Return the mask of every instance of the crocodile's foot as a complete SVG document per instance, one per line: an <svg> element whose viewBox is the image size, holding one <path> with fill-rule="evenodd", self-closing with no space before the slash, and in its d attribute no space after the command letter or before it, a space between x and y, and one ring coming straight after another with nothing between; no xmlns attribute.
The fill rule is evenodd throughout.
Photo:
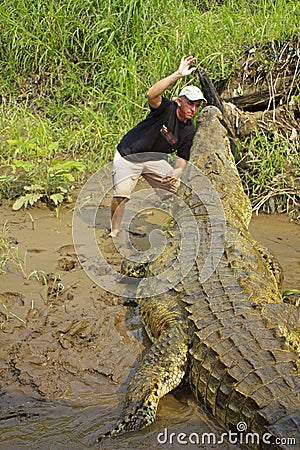
<svg viewBox="0 0 300 450"><path fill-rule="evenodd" d="M154 422L156 414L156 408L152 408L145 404L135 408L128 413L117 423L115 427L105 433L99 435L97 439L98 444L102 439L112 437L121 433L130 431L139 430L148 426Z"/></svg>

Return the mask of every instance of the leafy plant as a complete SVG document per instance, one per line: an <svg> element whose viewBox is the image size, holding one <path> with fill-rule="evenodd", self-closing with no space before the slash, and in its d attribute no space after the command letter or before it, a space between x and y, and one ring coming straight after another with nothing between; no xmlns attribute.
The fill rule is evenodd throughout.
<svg viewBox="0 0 300 450"><path fill-rule="evenodd" d="M18 169L22 169L23 173L23 178L29 183L24 186L26 194L21 196L14 202L13 207L14 210L18 210L24 206L26 208L28 205L32 205L41 199L47 202L51 202L56 206L62 203L65 199L70 189L69 183L75 181L73 173L75 171L82 172L85 167L83 164L77 161L60 161L52 160L51 162L43 161L38 165L33 161L24 161L14 159L13 164L13 172L16 173ZM18 178L22 175L18 174Z"/></svg>

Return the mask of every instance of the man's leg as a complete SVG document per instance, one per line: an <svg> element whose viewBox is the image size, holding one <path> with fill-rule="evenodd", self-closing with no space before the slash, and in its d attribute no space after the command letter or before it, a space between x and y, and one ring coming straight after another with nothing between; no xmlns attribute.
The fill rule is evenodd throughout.
<svg viewBox="0 0 300 450"><path fill-rule="evenodd" d="M113 182L114 194L111 205L111 236L116 237L120 231L121 223L125 209L126 202L130 199L130 195L137 182L142 170L142 165L133 163L124 158L123 159L117 150L114 159L114 166L112 175L113 177Z"/></svg>
<svg viewBox="0 0 300 450"><path fill-rule="evenodd" d="M117 236L120 230L120 227L122 219L125 209L125 205L128 200L126 197L113 197L111 205L111 229L110 236L115 237Z"/></svg>

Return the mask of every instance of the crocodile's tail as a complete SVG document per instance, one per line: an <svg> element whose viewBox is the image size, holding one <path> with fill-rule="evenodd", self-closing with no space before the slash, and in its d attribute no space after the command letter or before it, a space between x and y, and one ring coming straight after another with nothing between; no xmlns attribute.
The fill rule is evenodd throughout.
<svg viewBox="0 0 300 450"><path fill-rule="evenodd" d="M124 432L137 430L138 429L142 429L150 425L154 422L156 415L157 404L159 399L155 399L155 392L152 393L153 401L148 397L144 399L144 400L139 407L137 406L133 408L124 415L113 428L104 433L99 435L97 439L98 444L101 440L105 438L109 438Z"/></svg>
<svg viewBox="0 0 300 450"><path fill-rule="evenodd" d="M143 319L149 335L154 342L149 351L145 356L139 368L129 384L127 389L123 414L120 420L111 430L99 435L98 442L105 438L114 436L123 432L141 429L153 423L155 419L159 399L178 386L184 377L187 365L187 355L190 343L190 334L187 320L178 302L169 297L164 301L162 296L159 305L150 298L145 300L142 310Z"/></svg>

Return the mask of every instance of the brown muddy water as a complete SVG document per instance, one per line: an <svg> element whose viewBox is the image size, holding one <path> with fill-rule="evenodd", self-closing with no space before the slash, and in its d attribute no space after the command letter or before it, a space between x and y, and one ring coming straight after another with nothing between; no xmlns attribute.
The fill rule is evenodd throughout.
<svg viewBox="0 0 300 450"><path fill-rule="evenodd" d="M112 426L121 412L126 386L149 343L141 325L138 310L134 303L123 297L106 291L89 278L78 262L73 244L72 233L73 204L61 207L58 215L43 206L16 212L12 211L10 204L3 203L0 209L1 227L6 223L9 231L11 246L19 249L19 259L16 250L0 280L0 450L31 449L51 450L99 448L104 449L177 449L182 448L225 449L242 449L244 445L227 442L218 443L223 431L194 399L186 386L161 399L156 422L146 430L126 434L95 445L97 435ZM285 216L272 215L253 216L251 231L258 240L273 250L284 270L284 289L300 289L300 227ZM107 231L109 210L107 205L100 212L96 233L97 242L110 265L119 268L120 258ZM154 230L161 222L162 218L153 214L144 219ZM212 433L217 443L204 441L203 433ZM138 241L144 239L142 232L134 237ZM184 444L179 441L192 437L191 442ZM196 434L199 438L199 446L195 445ZM180 437L178 433L186 433L186 438Z"/></svg>

